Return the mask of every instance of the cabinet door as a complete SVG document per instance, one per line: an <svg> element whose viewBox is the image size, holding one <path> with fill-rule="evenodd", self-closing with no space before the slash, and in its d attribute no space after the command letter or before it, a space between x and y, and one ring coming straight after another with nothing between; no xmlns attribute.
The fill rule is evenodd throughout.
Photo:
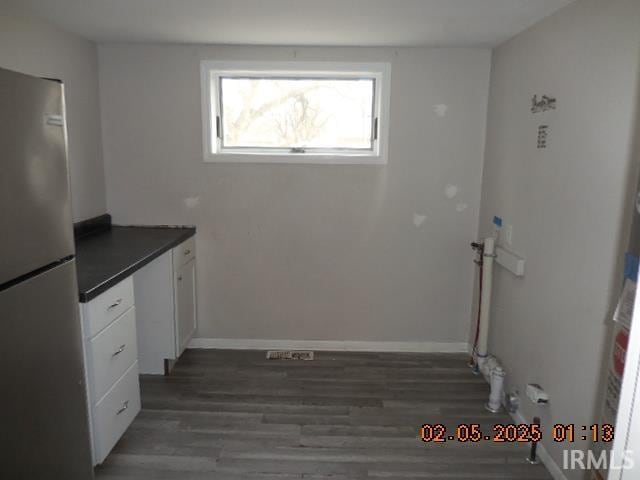
<svg viewBox="0 0 640 480"><path fill-rule="evenodd" d="M178 356L184 351L194 333L196 326L195 267L195 260L192 260L187 263L178 267L175 271L175 305L176 337L176 348Z"/></svg>

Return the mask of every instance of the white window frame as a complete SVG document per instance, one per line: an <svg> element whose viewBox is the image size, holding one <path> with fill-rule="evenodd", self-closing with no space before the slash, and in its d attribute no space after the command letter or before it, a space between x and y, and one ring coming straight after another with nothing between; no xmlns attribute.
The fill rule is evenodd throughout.
<svg viewBox="0 0 640 480"><path fill-rule="evenodd" d="M205 162L240 163L288 163L305 164L386 165L388 157L390 86L391 65L386 63L320 62L217 61L203 60L201 65L202 122L203 128L203 150ZM220 102L218 87L220 77L249 76L255 75L297 77L330 78L375 78L374 113L377 124L377 130L373 144L373 149L360 152L335 150L298 153L285 149L236 148L222 147L221 140L215 132L219 116Z"/></svg>

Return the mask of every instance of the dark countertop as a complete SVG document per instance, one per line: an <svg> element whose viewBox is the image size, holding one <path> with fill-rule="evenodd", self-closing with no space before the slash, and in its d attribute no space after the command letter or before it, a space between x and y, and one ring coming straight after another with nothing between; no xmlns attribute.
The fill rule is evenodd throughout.
<svg viewBox="0 0 640 480"><path fill-rule="evenodd" d="M114 226L109 229L76 239L76 259L80 302L84 303L89 301L118 283L138 270L159 256L195 235L195 228L185 227L126 227Z"/></svg>

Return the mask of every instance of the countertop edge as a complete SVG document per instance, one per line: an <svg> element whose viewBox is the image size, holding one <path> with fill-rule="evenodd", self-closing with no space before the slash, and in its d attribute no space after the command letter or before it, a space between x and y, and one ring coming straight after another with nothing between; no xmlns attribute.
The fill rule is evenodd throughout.
<svg viewBox="0 0 640 480"><path fill-rule="evenodd" d="M193 227L179 227L185 230L184 233L172 241L139 260L117 274L92 288L83 292L79 292L79 303L87 303L139 270L166 252L174 248L195 235L197 230ZM125 228L146 228L144 227L122 226Z"/></svg>

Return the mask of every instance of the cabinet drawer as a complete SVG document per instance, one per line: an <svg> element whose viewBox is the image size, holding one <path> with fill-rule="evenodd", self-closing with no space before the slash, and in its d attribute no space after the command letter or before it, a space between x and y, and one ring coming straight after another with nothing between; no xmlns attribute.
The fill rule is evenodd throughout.
<svg viewBox="0 0 640 480"><path fill-rule="evenodd" d="M117 380L136 362L137 353L135 307L131 307L120 317L90 341L90 350L93 385L93 393L92 397L93 403L98 402Z"/></svg>
<svg viewBox="0 0 640 480"><path fill-rule="evenodd" d="M190 238L173 249L173 262L174 268L178 268L178 267L187 263L191 260L195 258L195 236Z"/></svg>
<svg viewBox="0 0 640 480"><path fill-rule="evenodd" d="M110 289L89 302L85 304L85 313L86 331L89 338L94 336L106 327L134 304L134 300L133 281L131 276L124 280Z"/></svg>
<svg viewBox="0 0 640 480"><path fill-rule="evenodd" d="M103 399L94 408L94 431L96 460L98 464L102 463L122 435L134 419L141 407L139 390L138 367L136 362L116 383Z"/></svg>

